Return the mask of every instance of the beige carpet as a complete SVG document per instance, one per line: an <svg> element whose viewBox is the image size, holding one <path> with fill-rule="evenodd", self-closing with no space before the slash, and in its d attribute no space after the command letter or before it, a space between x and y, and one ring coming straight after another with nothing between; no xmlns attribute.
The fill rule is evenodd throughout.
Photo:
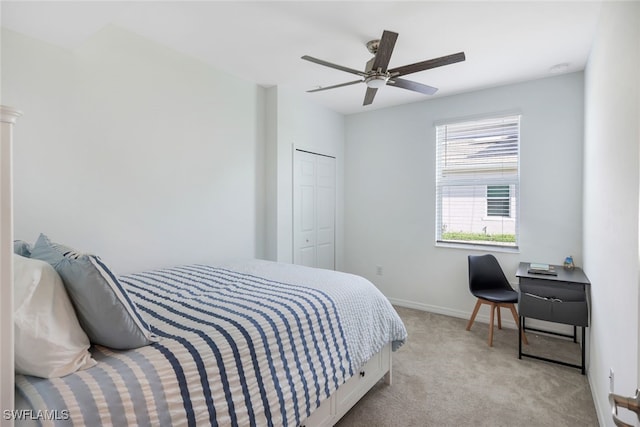
<svg viewBox="0 0 640 427"><path fill-rule="evenodd" d="M407 343L393 354L393 384L388 386L381 381L337 424L341 427L354 426L591 426L597 426L598 422L587 378L577 369L526 358L518 359L517 331L513 329L495 330L493 349L488 346L488 324L475 322L471 331L466 332L466 320L404 308L396 307L410 334ZM529 346L525 350L537 355L546 349L548 354L578 365L580 360L580 347L570 340L540 336L528 331Z"/></svg>

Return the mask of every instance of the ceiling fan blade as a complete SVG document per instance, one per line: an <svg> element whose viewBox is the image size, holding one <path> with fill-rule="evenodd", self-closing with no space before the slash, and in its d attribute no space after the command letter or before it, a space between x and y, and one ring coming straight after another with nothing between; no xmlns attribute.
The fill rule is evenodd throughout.
<svg viewBox="0 0 640 427"><path fill-rule="evenodd" d="M458 53L424 61L408 65L403 66L388 70L392 75L392 77L405 75L425 70L447 65L463 61L466 59L464 52L458 52Z"/></svg>
<svg viewBox="0 0 640 427"><path fill-rule="evenodd" d="M383 73L387 71L387 68L390 61L391 57L398 35L398 33L393 32L385 30L383 33L379 43L373 64L372 70L376 71L380 68Z"/></svg>
<svg viewBox="0 0 640 427"><path fill-rule="evenodd" d="M300 58L302 59L332 68L343 71L365 77L367 73L350 68L335 64L319 59L306 55L305 55Z"/></svg>
<svg viewBox="0 0 640 427"><path fill-rule="evenodd" d="M364 82L364 80L360 79L362 80L358 80L344 83L330 86L326 87L321 87L316 89L308 90L307 92L309 93L322 91L336 88L355 84Z"/></svg>
<svg viewBox="0 0 640 427"><path fill-rule="evenodd" d="M432 95L436 93L438 89L437 88L420 83L408 80L397 78L392 78L387 82L387 86L388 85L401 88L428 95Z"/></svg>
<svg viewBox="0 0 640 427"><path fill-rule="evenodd" d="M375 96L378 89L377 88L373 88L367 87L367 89L364 100L363 105L363 106L370 105L373 101Z"/></svg>

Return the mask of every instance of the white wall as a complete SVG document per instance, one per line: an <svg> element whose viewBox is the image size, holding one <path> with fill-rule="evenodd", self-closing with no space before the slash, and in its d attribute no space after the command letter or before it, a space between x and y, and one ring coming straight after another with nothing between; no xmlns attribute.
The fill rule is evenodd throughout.
<svg viewBox="0 0 640 427"><path fill-rule="evenodd" d="M347 141L345 151L345 262L347 271L362 275L370 279L395 303L461 317L468 317L476 301L468 291L467 255L479 252L463 249L435 247L435 136L434 121L516 110L522 113L521 132L520 253L495 253L510 281L516 282L515 271L520 260L561 264L565 256L572 254L578 266L582 264L582 151L583 129L583 73L566 75L431 100L418 103L348 116L346 122ZM376 266L381 266L383 275L376 275Z"/></svg>
<svg viewBox="0 0 640 427"><path fill-rule="evenodd" d="M267 94L267 135L267 177L268 187L267 220L269 237L267 251L276 261L293 263L293 148L336 157L336 237L335 246L336 270L344 270L344 143L345 139L344 116L309 101L302 95L282 87L269 88Z"/></svg>
<svg viewBox="0 0 640 427"><path fill-rule="evenodd" d="M69 51L5 30L2 35L2 101L25 111L14 152L15 237L33 242L42 231L52 239L101 256L119 273L189 262L204 262L227 257L261 257L264 251L264 135L265 89L244 81L116 27L106 27L75 50Z"/></svg>
<svg viewBox="0 0 640 427"><path fill-rule="evenodd" d="M640 355L638 348L639 298L638 292L640 267L639 254L639 233L640 149L640 3L611 3L603 4L601 20L585 73L585 146L584 181L584 263L592 283L591 337L589 378L601 425L613 426L607 395L609 391L609 369L614 368L615 393L631 396L640 385L638 367ZM621 409L621 414L628 423L639 422L634 414Z"/></svg>

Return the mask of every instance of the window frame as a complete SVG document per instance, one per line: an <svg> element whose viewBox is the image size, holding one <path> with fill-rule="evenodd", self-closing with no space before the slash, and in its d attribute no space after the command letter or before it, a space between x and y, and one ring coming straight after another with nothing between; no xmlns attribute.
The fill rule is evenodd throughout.
<svg viewBox="0 0 640 427"><path fill-rule="evenodd" d="M435 206L435 245L439 247L452 247L482 250L489 250L509 252L519 252L520 240L520 168L522 131L521 133L522 115L520 111L509 111L507 112L460 118L434 122L435 140L436 183L435 188L436 201ZM514 165L511 169L515 171L512 176L500 179L490 178L460 179L459 181L450 177L443 178L442 173L448 167L444 165L446 157L441 153L443 142L450 141L442 137L443 133L442 128L448 126L466 126L478 122L476 128L480 128L479 124L485 124L505 119L505 124L515 126L515 160ZM515 242L446 239L442 239L443 227L443 193L450 192L452 188L462 189L465 185L470 186L485 186L484 222L513 221ZM488 206L489 198L487 192L490 186L509 185L509 216L488 215ZM479 140L483 135L478 135ZM471 169L475 168L466 164Z"/></svg>

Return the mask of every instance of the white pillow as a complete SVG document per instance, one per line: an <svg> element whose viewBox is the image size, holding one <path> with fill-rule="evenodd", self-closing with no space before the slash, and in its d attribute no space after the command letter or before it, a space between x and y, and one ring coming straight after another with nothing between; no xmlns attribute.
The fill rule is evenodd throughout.
<svg viewBox="0 0 640 427"><path fill-rule="evenodd" d="M90 346L89 340L79 323L62 281L56 271L46 262L34 259L27 258L14 254L14 300L15 344L15 372L45 378L61 377L79 370L90 368L96 364L88 350Z"/></svg>

